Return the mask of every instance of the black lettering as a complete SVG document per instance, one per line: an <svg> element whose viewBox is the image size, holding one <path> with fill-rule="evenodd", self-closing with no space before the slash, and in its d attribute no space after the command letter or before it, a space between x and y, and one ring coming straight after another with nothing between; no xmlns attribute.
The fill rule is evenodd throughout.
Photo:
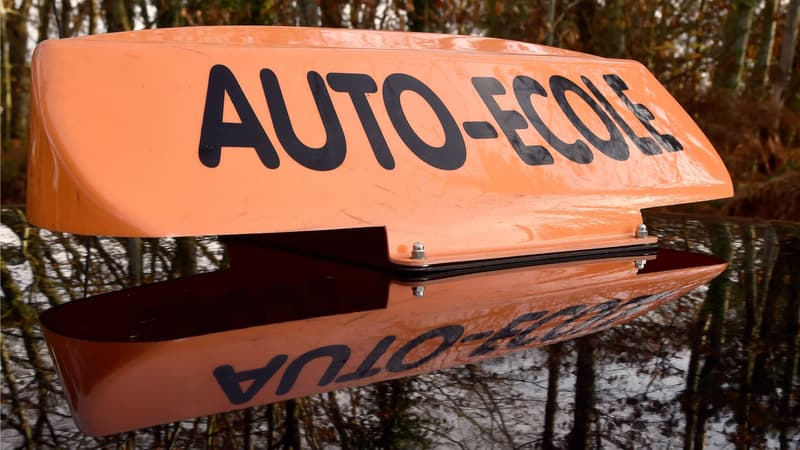
<svg viewBox="0 0 800 450"><path fill-rule="evenodd" d="M295 132L288 114L286 104L277 77L274 72L268 69L263 69L260 73L261 81L277 136L281 144L288 154L297 162L307 168L320 171L326 171L336 169L344 161L346 154L346 143L343 130L331 100L323 79L317 72L309 71L307 75L307 80L321 118L322 123L326 133L326 141L324 145L318 148L308 147L300 141Z"/></svg>
<svg viewBox="0 0 800 450"><path fill-rule="evenodd" d="M525 339L529 334L554 318L562 316L567 316L579 314L586 308L586 305L581 304L568 307L558 311L531 325L524 330L520 332L511 340L507 346L509 348L514 348L527 345L533 342L538 338L534 337Z"/></svg>
<svg viewBox="0 0 800 450"><path fill-rule="evenodd" d="M348 93L376 158L383 168L390 170L395 167L395 162L393 157L378 124L374 113L367 99L367 94L377 92L377 86L374 80L367 74L351 73L329 73L326 78L329 85L335 91Z"/></svg>
<svg viewBox="0 0 800 450"><path fill-rule="evenodd" d="M526 145L515 130L526 129L528 125L524 118L519 112L512 110L502 110L493 97L497 95L504 95L506 91L502 84L496 79L492 77L472 77L473 85L505 136L520 159L528 165L545 165L554 163L552 156L544 146L538 145Z"/></svg>
<svg viewBox="0 0 800 450"><path fill-rule="evenodd" d="M464 139L453 117L439 97L427 86L419 80L407 74L396 73L388 76L385 80L383 86L383 99L388 114L398 134L409 149L419 158L433 167L444 170L455 170L461 167L466 159L466 149ZM434 112L443 128L445 135L445 143L440 147L433 147L422 140L411 127L401 105L401 94L406 91L411 91L417 93L427 102Z"/></svg>
<svg viewBox="0 0 800 450"><path fill-rule="evenodd" d="M569 338L585 330L588 332L593 332L595 328L591 326L594 324L609 316L618 310L621 300L615 299L599 304L595 305L589 308L580 315L583 316L589 316L585 321L564 333Z"/></svg>
<svg viewBox="0 0 800 450"><path fill-rule="evenodd" d="M536 312L523 314L515 319L488 339L480 346L471 352L469 356L473 357L487 354L497 349L497 342L501 340L516 336L521 331L515 328L521 323L533 321L538 319L547 313L547 311L540 311Z"/></svg>
<svg viewBox="0 0 800 450"><path fill-rule="evenodd" d="M567 78L557 75L550 78L549 85L554 97L564 113L580 133L595 147L607 156L615 160L624 161L629 158L628 146L619 130L611 119L600 107L594 99L579 86ZM586 102L603 123L609 133L609 140L602 139L586 126L570 105L565 94L568 90L573 92Z"/></svg>
<svg viewBox="0 0 800 450"><path fill-rule="evenodd" d="M494 333L493 331L484 331L486 332L481 332L468 335L461 339L461 343L467 343L476 341L484 339L491 337Z"/></svg>
<svg viewBox="0 0 800 450"><path fill-rule="evenodd" d="M243 92L238 82L230 69L223 65L215 65L210 70L199 145L199 160L206 166L211 168L219 166L221 155L221 148L226 147L235 147L254 148L262 164L271 169L279 168L279 160L278 155ZM223 114L226 92L229 97L241 121L240 123L223 122Z"/></svg>
<svg viewBox="0 0 800 450"><path fill-rule="evenodd" d="M283 395L289 392L293 387L301 371L307 363L315 359L323 357L331 357L331 363L320 379L318 386L322 387L332 382L349 358L350 354L350 348L345 345L330 345L309 351L298 357L288 366L281 380L276 392L277 395Z"/></svg>
<svg viewBox="0 0 800 450"><path fill-rule="evenodd" d="M543 97L547 97L547 93L542 85L537 81L532 78L525 76L517 76L512 83L517 101L528 119L540 135L544 138L547 143L565 157L576 163L583 164L590 163L593 159L593 154L586 144L580 140L570 144L560 139L548 128L535 109L531 100L531 95L538 95Z"/></svg>
<svg viewBox="0 0 800 450"><path fill-rule="evenodd" d="M409 370L416 368L432 360L455 344L463 334L464 328L459 325L452 325L442 327L429 331L418 336L407 343L395 352L388 362L386 368L391 372L397 372ZM404 359L412 350L426 341L434 338L442 338L442 343L431 353L413 362L405 363Z"/></svg>
<svg viewBox="0 0 800 450"><path fill-rule="evenodd" d="M470 138L479 139L492 139L498 137L496 129L489 123L485 121L467 121L462 124L464 130Z"/></svg>
<svg viewBox="0 0 800 450"><path fill-rule="evenodd" d="M581 311L563 322L552 329L539 340L543 342L558 339L562 340L570 338L593 323L611 314L614 310L616 305L620 304L620 300L616 299L614 300L591 306L587 309ZM568 325L572 324L582 317L597 313L594 317L591 317L579 325L568 330L564 330Z"/></svg>
<svg viewBox="0 0 800 450"><path fill-rule="evenodd" d="M670 291L660 293L640 296L625 303L616 311L617 313L610 317L602 323L597 325L596 329L602 329L608 327L614 322L637 314L651 304L655 302L659 301L673 293Z"/></svg>
<svg viewBox="0 0 800 450"><path fill-rule="evenodd" d="M630 127L591 81L587 77L583 76L581 78L584 83L603 106L606 111L616 122L627 136L634 142L641 152L647 155L661 154L661 150L655 140L649 137L641 137L636 135Z"/></svg>
<svg viewBox="0 0 800 450"><path fill-rule="evenodd" d="M372 367L377 361L386 351L396 338L395 336L388 336L379 341L378 343L354 372L340 376L335 381L339 383L367 378L371 377L380 372L380 369Z"/></svg>
<svg viewBox="0 0 800 450"><path fill-rule="evenodd" d="M288 358L286 354L281 354L272 358L267 365L262 368L239 372L235 372L234 368L230 365L222 365L214 369L213 373L216 380L232 404L242 404L251 400L263 387L286 361ZM239 384L246 381L252 381L249 387L244 392Z"/></svg>
<svg viewBox="0 0 800 450"><path fill-rule="evenodd" d="M669 134L660 134L650 122L655 119L651 111L641 104L636 104L627 97L624 91L630 89L622 78L614 74L608 74L603 76L604 80L615 92L624 103L628 109L632 112L658 143L666 149L673 152L683 150L683 147L675 137Z"/></svg>

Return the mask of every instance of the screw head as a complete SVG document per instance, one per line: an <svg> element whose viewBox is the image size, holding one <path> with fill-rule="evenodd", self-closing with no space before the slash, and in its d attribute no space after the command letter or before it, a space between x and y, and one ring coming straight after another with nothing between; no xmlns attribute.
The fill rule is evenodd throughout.
<svg viewBox="0 0 800 450"><path fill-rule="evenodd" d="M412 289L413 295L416 297L422 297L424 296L425 288L424 286L413 286Z"/></svg>
<svg viewBox="0 0 800 450"><path fill-rule="evenodd" d="M647 228L645 224L640 224L637 226L636 233L636 237L639 238L647 238L648 236L648 232Z"/></svg>
<svg viewBox="0 0 800 450"><path fill-rule="evenodd" d="M415 242L412 247L411 258L414 259L424 259L425 257L425 248L423 243L419 242Z"/></svg>

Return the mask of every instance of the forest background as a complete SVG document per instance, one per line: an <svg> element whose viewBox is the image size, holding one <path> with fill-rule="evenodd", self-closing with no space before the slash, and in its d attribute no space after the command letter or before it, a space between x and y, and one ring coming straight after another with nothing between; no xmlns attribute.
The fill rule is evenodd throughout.
<svg viewBox="0 0 800 450"><path fill-rule="evenodd" d="M30 83L30 60L33 44L46 39L147 28L204 25L242 24L316 26L482 35L550 45L607 57L636 59L646 65L700 125L723 158L736 184L736 198L692 208L696 211L800 221L800 63L798 37L800 22L800 0L308 0L2 0L0 7L0 37L2 41L2 204L24 203Z"/></svg>

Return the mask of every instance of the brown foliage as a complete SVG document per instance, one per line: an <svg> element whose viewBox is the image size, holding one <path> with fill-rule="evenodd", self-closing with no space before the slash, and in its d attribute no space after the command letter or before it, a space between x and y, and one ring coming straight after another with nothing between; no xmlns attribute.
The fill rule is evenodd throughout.
<svg viewBox="0 0 800 450"><path fill-rule="evenodd" d="M727 90L714 90L697 100L684 102L685 107L695 118L722 157L735 183L736 193L735 198L724 204L721 212L729 215L791 220L800 220L800 127L800 118L788 109L776 105L769 100L755 101L738 96Z"/></svg>
<svg viewBox="0 0 800 450"><path fill-rule="evenodd" d="M760 101L739 97L727 90L714 90L698 99L685 101L684 106L693 116L722 157L734 179L743 182L766 181L767 177L798 169L792 166L790 149L798 143L797 138L800 131L800 117L788 110L772 103L768 100Z"/></svg>
<svg viewBox="0 0 800 450"><path fill-rule="evenodd" d="M725 209L726 214L734 216L757 217L769 219L800 221L800 173L792 172L772 179L764 183L747 186L741 190Z"/></svg>

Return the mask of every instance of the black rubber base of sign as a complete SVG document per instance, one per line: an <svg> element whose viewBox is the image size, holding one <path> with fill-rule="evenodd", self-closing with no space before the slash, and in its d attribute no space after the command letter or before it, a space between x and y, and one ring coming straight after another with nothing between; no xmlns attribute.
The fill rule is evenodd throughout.
<svg viewBox="0 0 800 450"><path fill-rule="evenodd" d="M404 276L414 276L420 280L434 279L466 274L523 267L600 259L619 258L627 257L632 258L655 255L658 249L658 244L644 244L638 245L570 251L551 253L459 262L432 265L428 266L416 267L392 264L393 274Z"/></svg>
<svg viewBox="0 0 800 450"><path fill-rule="evenodd" d="M240 244L269 248L379 270L402 280L414 281L435 279L467 274L537 265L596 259L645 256L655 254L658 244L646 244L570 251L551 253L466 261L418 266L412 266L397 264L390 261L386 250L388 245L384 228L364 228L318 231L247 235L222 236L222 241L234 241Z"/></svg>

